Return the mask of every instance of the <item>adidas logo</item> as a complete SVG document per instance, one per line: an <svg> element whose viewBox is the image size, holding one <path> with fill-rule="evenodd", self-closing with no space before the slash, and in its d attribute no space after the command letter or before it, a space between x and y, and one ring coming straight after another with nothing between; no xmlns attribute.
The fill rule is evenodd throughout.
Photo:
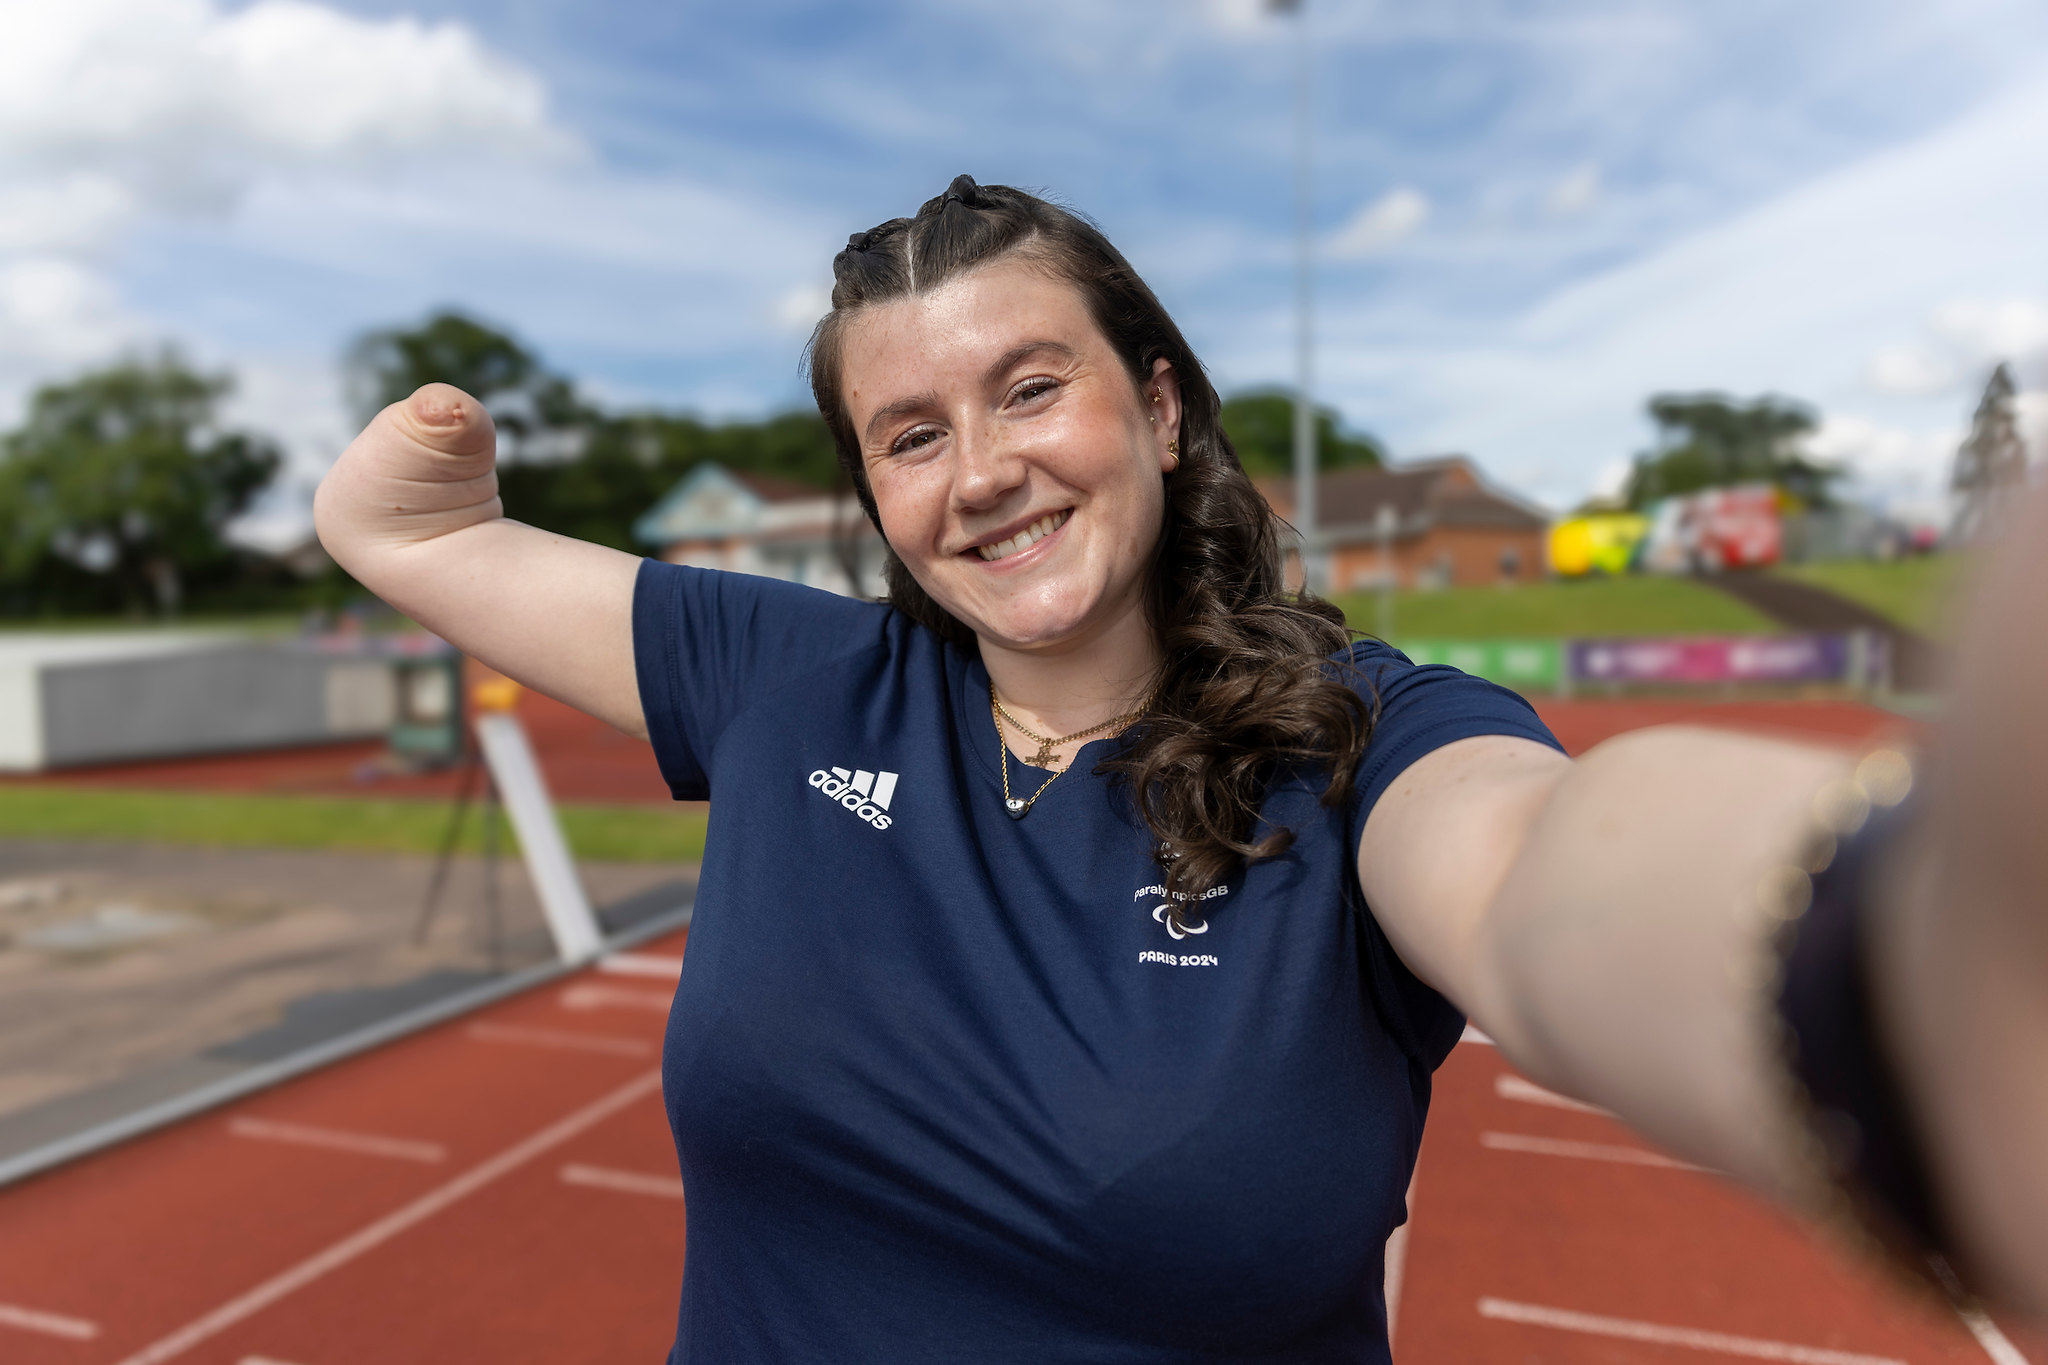
<svg viewBox="0 0 2048 1365"><path fill-rule="evenodd" d="M900 776L896 773L887 771L875 773L834 767L815 771L808 778L808 784L881 831L891 827L892 819L887 813Z"/></svg>

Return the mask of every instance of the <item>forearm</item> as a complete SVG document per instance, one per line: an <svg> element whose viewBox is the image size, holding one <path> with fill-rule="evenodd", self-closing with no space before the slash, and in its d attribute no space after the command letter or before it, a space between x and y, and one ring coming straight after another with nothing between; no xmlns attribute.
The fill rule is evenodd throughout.
<svg viewBox="0 0 2048 1365"><path fill-rule="evenodd" d="M638 558L507 520L497 496L492 424L474 400L446 386L432 386L381 413L335 464L315 497L315 522L323 544L340 565L380 598L476 658L532 687L634 734L645 734L633 668L631 603Z"/></svg>
<svg viewBox="0 0 2048 1365"><path fill-rule="evenodd" d="M1473 1011L1511 1059L1540 1081L1613 1110L1663 1146L1782 1196L1795 1189L1788 1125L1769 1064L1764 987L1756 975L1767 929L1757 888L1768 871L1789 858L1810 821L1813 794L1850 764L1838 753L1729 734L1672 727L1624 736L1592 751L1552 790L1477 932Z"/></svg>

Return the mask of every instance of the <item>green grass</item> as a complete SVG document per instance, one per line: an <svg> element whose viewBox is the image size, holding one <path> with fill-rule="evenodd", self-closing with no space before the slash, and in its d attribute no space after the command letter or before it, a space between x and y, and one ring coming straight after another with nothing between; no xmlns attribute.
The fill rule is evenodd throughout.
<svg viewBox="0 0 2048 1365"><path fill-rule="evenodd" d="M1651 576L1550 582L1509 587L1472 587L1395 594L1393 639L1473 639L1511 637L1582 637L1773 632L1779 628L1767 618L1722 593L1683 579ZM1370 593L1338 596L1337 600L1355 629L1378 632L1377 599Z"/></svg>
<svg viewBox="0 0 2048 1365"><path fill-rule="evenodd" d="M1953 553L1887 562L1849 561L1781 567L1775 572L1831 591L1858 602L1908 627L1929 635L1939 635L1962 558Z"/></svg>
<svg viewBox="0 0 2048 1365"><path fill-rule="evenodd" d="M0 838L71 838L220 846L338 850L389 853L434 853L444 836L451 806L445 802L124 790L20 785L0 787ZM613 805L563 805L558 808L566 840L577 857L596 860L676 862L701 860L707 823L704 809ZM482 849L482 824L473 810L465 822L460 848L474 853ZM510 848L508 821L500 829Z"/></svg>

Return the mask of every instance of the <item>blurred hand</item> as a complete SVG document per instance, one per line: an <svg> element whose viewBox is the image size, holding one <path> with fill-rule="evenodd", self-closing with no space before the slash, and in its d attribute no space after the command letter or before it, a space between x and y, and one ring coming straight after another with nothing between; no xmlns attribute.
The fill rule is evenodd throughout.
<svg viewBox="0 0 2048 1365"><path fill-rule="evenodd" d="M1895 913L1881 917L1874 968L1887 1009L1885 1021L1965 1264L2009 1299L2036 1312L2048 1311L2048 1067L2048 804L2042 793L2048 754L2048 490L2034 490L2013 506L2000 535L1980 550L1940 735L1927 776L1924 828L1899 860L1888 899Z"/></svg>

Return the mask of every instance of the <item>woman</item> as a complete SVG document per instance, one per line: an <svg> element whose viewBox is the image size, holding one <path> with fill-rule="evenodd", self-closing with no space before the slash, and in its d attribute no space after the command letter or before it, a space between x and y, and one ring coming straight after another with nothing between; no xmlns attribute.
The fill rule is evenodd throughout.
<svg viewBox="0 0 2048 1365"><path fill-rule="evenodd" d="M1543 1083L1614 1110L1664 1145L1814 1212L1851 1207L1862 1225L2023 1300L2048 1298L2043 1068L2018 1066L2048 1035L2038 858L2018 783L2045 743L2013 680L2043 676L2039 633L1979 641L1939 803L1854 831L1906 785L1896 755L1861 764L1790 744L1672 729L1615 740L1574 765L1513 694L1348 637L1334 608L1283 592L1272 522L1219 429L1217 396L1159 302L1094 227L1038 198L962 178L916 214L851 238L812 351L812 385L855 488L890 548L888 604L858 603L774 581L654 564L505 521L495 494L490 420L468 396L434 385L380 414L326 479L316 508L323 542L368 587L475 656L652 743L677 798L715 797L695 921L665 1045L665 1090L691 1207L676 1360L1385 1361L1381 1249L1401 1217L1433 1071L1470 1018ZM1837 1108L1865 1140L1829 1169L1813 1111ZM1986 601L2011 608L2039 566L2017 549Z"/></svg>

